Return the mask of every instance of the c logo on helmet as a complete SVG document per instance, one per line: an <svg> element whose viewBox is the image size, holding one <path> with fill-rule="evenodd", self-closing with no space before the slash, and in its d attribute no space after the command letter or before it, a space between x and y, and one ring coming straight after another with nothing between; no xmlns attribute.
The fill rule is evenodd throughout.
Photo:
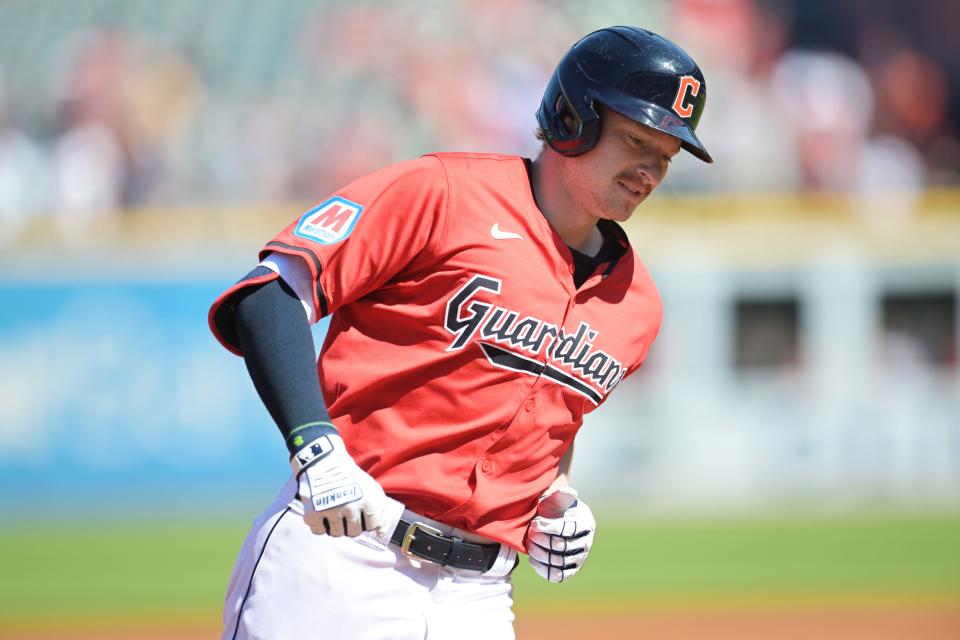
<svg viewBox="0 0 960 640"><path fill-rule="evenodd" d="M695 77L688 75L680 77L680 82L677 94L672 107L675 112L684 118L689 118L693 113L694 108L692 104L685 104L687 97L687 91L690 90L690 95L694 97L698 95L701 84Z"/></svg>

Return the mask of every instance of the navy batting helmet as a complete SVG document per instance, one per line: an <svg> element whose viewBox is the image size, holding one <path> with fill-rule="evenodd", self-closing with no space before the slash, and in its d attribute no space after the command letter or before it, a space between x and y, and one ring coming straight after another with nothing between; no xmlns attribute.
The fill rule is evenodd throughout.
<svg viewBox="0 0 960 640"><path fill-rule="evenodd" d="M634 27L615 26L590 33L574 44L557 66L544 94L537 118L547 142L555 151L568 156L580 155L592 149L599 142L601 127L598 103L631 119L680 139L684 149L708 163L714 161L695 134L706 100L706 84L700 68L686 52L670 41L652 32ZM575 130L568 130L564 123L564 116L569 114L575 119Z"/></svg>

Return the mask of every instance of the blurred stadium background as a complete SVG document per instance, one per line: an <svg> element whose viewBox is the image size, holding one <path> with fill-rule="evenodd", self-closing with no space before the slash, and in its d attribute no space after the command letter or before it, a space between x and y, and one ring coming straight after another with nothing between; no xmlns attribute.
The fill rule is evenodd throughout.
<svg viewBox="0 0 960 640"><path fill-rule="evenodd" d="M593 2L534 0L363 1L7 0L0 3L0 577L0 637L213 637L228 573L249 521L280 486L287 471L283 447L240 362L217 346L206 328L206 309L218 292L249 269L262 242L282 225L355 175L436 149L536 154L534 110L554 64L577 37L606 24L644 25L681 43L704 67L710 98L699 130L717 164L679 157L661 191L639 210L627 230L654 273L665 301L665 325L647 365L584 424L574 466L575 482L600 514L600 532L592 560L577 580L557 588L537 583L524 568L516 576L520 637L777 638L960 638L960 189L960 4L948 1L665 0Z"/></svg>

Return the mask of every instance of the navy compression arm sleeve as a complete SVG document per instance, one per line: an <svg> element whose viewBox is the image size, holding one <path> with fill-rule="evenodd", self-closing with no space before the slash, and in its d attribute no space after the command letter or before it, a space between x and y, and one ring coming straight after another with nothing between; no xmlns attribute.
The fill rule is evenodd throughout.
<svg viewBox="0 0 960 640"><path fill-rule="evenodd" d="M258 394L283 435L291 455L321 435L334 432L321 392L311 330L299 298L281 278L240 293L235 302L235 319L239 341L247 368Z"/></svg>

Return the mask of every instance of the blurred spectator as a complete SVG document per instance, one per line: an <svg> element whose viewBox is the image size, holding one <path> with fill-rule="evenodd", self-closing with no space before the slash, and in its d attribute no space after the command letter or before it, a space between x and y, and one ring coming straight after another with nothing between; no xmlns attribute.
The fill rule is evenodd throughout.
<svg viewBox="0 0 960 640"><path fill-rule="evenodd" d="M123 135L129 131L123 97L124 83L129 74L129 41L120 31L97 31L79 34L74 41L75 52L71 58L58 96L61 132L53 147L52 165L55 187L54 211L63 237L68 240L79 239L86 243L94 235L88 219L103 219L121 208L124 184L131 172L130 156L122 145L132 141ZM78 237L86 229L88 233Z"/></svg>
<svg viewBox="0 0 960 640"><path fill-rule="evenodd" d="M718 162L707 171L699 163L679 162L674 170L672 188L716 190L732 189L750 191L793 190L800 186L797 128L784 112L771 85L771 75L786 45L786 29L781 16L752 0L733 0L722 2L707 0L683 0L673 4L670 33L678 40L691 43L691 53L704 67L708 88L708 104L701 127Z"/></svg>
<svg viewBox="0 0 960 640"><path fill-rule="evenodd" d="M82 218L104 216L118 210L120 191L125 171L123 154L112 131L103 124L89 123L69 128L57 142L53 154L53 166L56 184L57 199L55 203L55 210L65 231L75 230Z"/></svg>
<svg viewBox="0 0 960 640"><path fill-rule="evenodd" d="M789 51L778 63L773 72L772 88L783 124L797 133L797 149L803 188L815 190L848 191L855 187L862 157L862 149L869 132L873 116L874 97L868 79L857 64L844 56L832 53Z"/></svg>
<svg viewBox="0 0 960 640"><path fill-rule="evenodd" d="M794 15L791 39L807 48L839 51L854 58L870 78L876 98L876 114L870 133L899 138L919 153L924 166L924 184L960 184L960 142L958 138L960 119L960 42L955 36L956 26L960 21L960 4L930 0L905 3L894 0L878 0L868 3L857 0L838 0L828 3L822 0L803 2L791 0L789 4Z"/></svg>
<svg viewBox="0 0 960 640"><path fill-rule="evenodd" d="M44 154L40 147L23 132L15 127L6 109L4 77L0 68L0 248L14 241L21 230L28 224L29 220L46 209L49 205L44 196L47 192Z"/></svg>
<svg viewBox="0 0 960 640"><path fill-rule="evenodd" d="M960 155L953 154L953 161L940 162L939 153L957 144L957 140L950 130L957 127L948 123L949 83L945 67L932 57L912 47L903 33L887 25L867 23L861 43L860 58L863 62L878 95L878 109L876 129L880 133L901 136L919 148L926 150L932 168L936 171L952 166L953 177L946 180L956 183L960 177Z"/></svg>
<svg viewBox="0 0 960 640"><path fill-rule="evenodd" d="M203 89L197 72L190 60L175 48L162 45L137 32L112 28L81 33L73 41L59 97L62 133L55 150L56 170L61 188L59 212L64 216L90 215L176 199L176 191L184 188L170 182L177 173L169 162L178 158L177 148L185 145L203 96Z"/></svg>
<svg viewBox="0 0 960 640"><path fill-rule="evenodd" d="M867 219L879 224L893 227L909 218L917 208L925 183L925 170L923 158L916 148L901 138L893 136L879 136L871 139L864 145L856 186L858 213Z"/></svg>
<svg viewBox="0 0 960 640"><path fill-rule="evenodd" d="M178 201L178 192L185 189L186 185L178 184L177 164L180 160L178 150L186 146L205 98L205 90L198 71L190 58L177 48L152 41L140 36L134 41L131 66L126 69L130 73L123 81L124 94L120 97L125 113L120 138L124 140L129 163L129 172L121 194L124 207L139 206L153 202L166 203Z"/></svg>
<svg viewBox="0 0 960 640"><path fill-rule="evenodd" d="M534 113L551 69L572 40L599 26L622 22L646 26L685 43L704 68L710 96L701 131L718 162L709 172L694 164L677 161L670 190L824 190L855 193L892 184L905 193L934 184L960 184L960 48L949 27L960 19L960 4L936 2L902 3L892 0L679 0L669 3L614 2L586 5L575 0L448 0L349 3L279 0L251 10L223 0L200 5L171 2L160 27L150 3L103 0L97 12L66 12L60 20L26 20L31 12L0 6L0 37L33 29L16 47L0 48L0 65L8 66L17 102L0 121L0 211L5 228L41 209L55 210L65 219L143 207L206 203L267 202L316 199L355 176L397 160L436 150L473 150L536 154ZM44 161L52 156L56 205L46 206L49 189L40 181L13 175ZM24 131L41 132L42 150ZM49 102L57 103L57 123L50 122Z"/></svg>

